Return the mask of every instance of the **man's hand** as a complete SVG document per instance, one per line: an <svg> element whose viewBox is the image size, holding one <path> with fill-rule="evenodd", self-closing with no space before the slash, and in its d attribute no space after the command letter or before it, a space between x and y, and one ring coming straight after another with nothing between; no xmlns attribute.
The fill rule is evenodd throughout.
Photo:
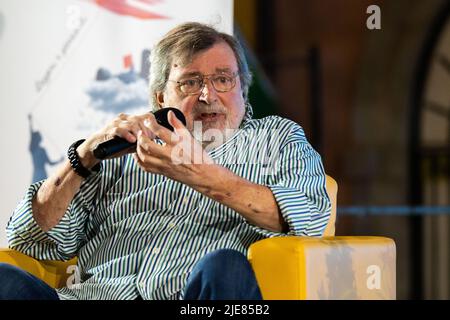
<svg viewBox="0 0 450 320"><path fill-rule="evenodd" d="M153 114L151 114L145 124L147 130L138 132L138 140L135 158L140 167L144 169L145 171L164 175L174 180L190 185L196 181L199 177L206 165L215 163L204 150L201 145L191 134L173 112L168 112L168 118L169 122L174 129L174 133L158 124ZM155 136L161 139L165 144L161 145L152 140Z"/></svg>
<svg viewBox="0 0 450 320"><path fill-rule="evenodd" d="M138 137L138 132L142 131L147 136L152 139L156 137L145 124L154 115L150 113L146 113L139 115L129 115L121 113L107 125L92 135L76 149L78 153L82 163L87 168L91 168L101 161L93 156L93 150L101 143L111 139L117 136L123 138L132 143L136 142ZM134 147L128 149L114 155L113 157L119 157L127 153L131 153L135 151Z"/></svg>

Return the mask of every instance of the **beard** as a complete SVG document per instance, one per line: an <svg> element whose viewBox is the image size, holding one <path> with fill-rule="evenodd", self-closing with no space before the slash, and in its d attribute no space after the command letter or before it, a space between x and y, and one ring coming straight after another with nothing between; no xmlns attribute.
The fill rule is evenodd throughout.
<svg viewBox="0 0 450 320"><path fill-rule="evenodd" d="M242 122L243 114L238 124L232 124L232 116L227 108L217 103L209 104L199 102L192 110L191 114L193 122L190 129L191 133L196 140L202 143L203 146L206 150L214 148L228 140L238 127L241 120Z"/></svg>

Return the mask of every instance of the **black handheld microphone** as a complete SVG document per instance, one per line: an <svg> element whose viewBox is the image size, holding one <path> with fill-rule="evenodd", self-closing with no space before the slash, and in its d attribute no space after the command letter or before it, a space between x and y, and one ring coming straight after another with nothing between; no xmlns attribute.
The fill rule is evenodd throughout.
<svg viewBox="0 0 450 320"><path fill-rule="evenodd" d="M102 160L119 152L135 146L138 144L136 143L130 143L125 139L117 136L112 139L99 144L94 150L93 153L96 158ZM178 108L166 107L168 108L163 108L153 113L156 119L157 123L163 126L172 131L175 129L169 124L168 117L168 112L173 111L176 117L186 126L186 120L184 115Z"/></svg>

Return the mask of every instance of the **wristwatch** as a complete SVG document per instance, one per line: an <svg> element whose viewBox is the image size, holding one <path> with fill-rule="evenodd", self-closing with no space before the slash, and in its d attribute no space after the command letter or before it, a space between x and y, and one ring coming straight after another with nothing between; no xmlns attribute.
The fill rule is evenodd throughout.
<svg viewBox="0 0 450 320"><path fill-rule="evenodd" d="M95 165L91 170L90 170L83 166L76 150L78 146L82 144L85 140L86 139L83 139L76 141L69 147L68 152L68 158L70 162L71 166L75 173L84 178L88 178L92 173L93 171L98 172L100 169L100 164Z"/></svg>

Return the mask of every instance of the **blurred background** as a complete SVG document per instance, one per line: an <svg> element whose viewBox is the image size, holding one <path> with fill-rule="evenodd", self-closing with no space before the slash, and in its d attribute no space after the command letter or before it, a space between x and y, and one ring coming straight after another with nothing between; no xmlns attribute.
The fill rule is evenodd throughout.
<svg viewBox="0 0 450 320"><path fill-rule="evenodd" d="M256 81L251 90L251 98L257 117L275 113L292 119L302 125L309 140L322 156L326 172L337 180L339 185L336 235L376 235L394 238L397 248L397 299L450 299L449 183L450 119L450 2L445 0L404 0L386 1L364 0L240 0L234 2L235 30L247 45ZM381 29L369 29L366 24L371 15L366 9L375 4L380 8Z"/></svg>

